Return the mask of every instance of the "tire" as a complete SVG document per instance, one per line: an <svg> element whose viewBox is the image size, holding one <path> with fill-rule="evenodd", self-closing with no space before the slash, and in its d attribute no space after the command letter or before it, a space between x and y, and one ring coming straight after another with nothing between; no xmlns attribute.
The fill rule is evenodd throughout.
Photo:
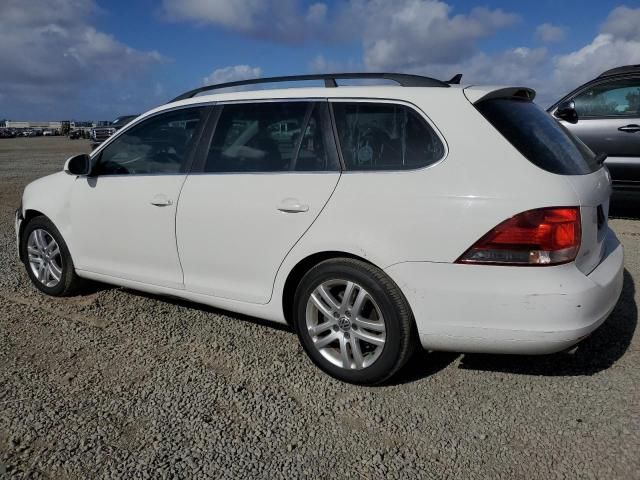
<svg viewBox="0 0 640 480"><path fill-rule="evenodd" d="M20 252L28 275L35 287L44 293L53 296L67 296L77 292L81 285L81 279L76 275L72 259L67 246L58 230L49 219L43 216L38 216L30 220L24 228L20 240ZM36 266L32 266L32 259L36 265L43 266L43 261L36 261L37 258L44 259L45 265L49 267L41 270ZM50 252L46 247L51 245Z"/></svg>
<svg viewBox="0 0 640 480"><path fill-rule="evenodd" d="M299 283L294 299L294 328L306 353L317 366L332 377L354 384L373 385L387 381L404 365L418 345L414 319L407 301L397 285L381 270L362 261L346 258L324 260L308 271ZM346 291L350 292L345 303Z"/></svg>

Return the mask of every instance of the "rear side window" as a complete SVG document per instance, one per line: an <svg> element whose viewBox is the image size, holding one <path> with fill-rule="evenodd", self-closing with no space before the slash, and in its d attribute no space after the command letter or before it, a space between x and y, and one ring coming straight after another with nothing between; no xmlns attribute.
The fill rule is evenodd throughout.
<svg viewBox="0 0 640 480"><path fill-rule="evenodd" d="M213 173L232 172L242 173L257 172L315 171L339 170L339 164L330 128L328 108L326 102L266 102L264 103L248 103L224 105L212 140L204 171Z"/></svg>
<svg viewBox="0 0 640 480"><path fill-rule="evenodd" d="M593 152L550 115L536 104L525 100L496 98L477 102L476 107L482 114L518 151L532 163L548 172L564 175L579 175L588 174L596 171L602 166L597 162Z"/></svg>
<svg viewBox="0 0 640 480"><path fill-rule="evenodd" d="M381 103L345 102L334 102L332 106L334 113L340 146L347 170L400 170L421 168L439 161L444 155L444 145L436 134L416 112L403 105Z"/></svg>

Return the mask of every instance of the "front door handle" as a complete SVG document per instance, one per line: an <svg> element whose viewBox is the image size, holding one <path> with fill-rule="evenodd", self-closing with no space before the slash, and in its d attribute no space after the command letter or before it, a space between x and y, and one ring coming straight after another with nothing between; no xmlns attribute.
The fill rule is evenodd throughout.
<svg viewBox="0 0 640 480"><path fill-rule="evenodd" d="M157 206L167 206L172 205L173 202L164 195L163 194L159 194L155 196L154 196L150 202L152 205Z"/></svg>
<svg viewBox="0 0 640 480"><path fill-rule="evenodd" d="M309 211L309 206L301 203L298 199L292 198L286 198L278 205L277 210L287 213L300 213Z"/></svg>
<svg viewBox="0 0 640 480"><path fill-rule="evenodd" d="M631 133L638 132L640 132L640 125L635 124L631 124L629 125L623 126L618 128L619 131Z"/></svg>

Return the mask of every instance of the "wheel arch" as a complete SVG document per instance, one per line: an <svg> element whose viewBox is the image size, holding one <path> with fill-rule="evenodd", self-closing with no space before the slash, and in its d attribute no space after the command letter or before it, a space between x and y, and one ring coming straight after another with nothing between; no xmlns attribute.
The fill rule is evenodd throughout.
<svg viewBox="0 0 640 480"><path fill-rule="evenodd" d="M365 258L347 252L337 251L326 251L314 253L300 260L289 272L284 284L282 296L282 309L286 323L291 326L293 315L293 302L296 290L304 275L312 268L318 264L326 260L340 258L348 258L358 260L378 268L381 268Z"/></svg>
<svg viewBox="0 0 640 480"><path fill-rule="evenodd" d="M52 220L40 211L33 209L26 209L24 212L24 217L21 223L20 222L20 227L18 233L18 251L20 260L24 261L22 250L20 247L24 230L29 222L34 218L39 216L43 216L50 221Z"/></svg>

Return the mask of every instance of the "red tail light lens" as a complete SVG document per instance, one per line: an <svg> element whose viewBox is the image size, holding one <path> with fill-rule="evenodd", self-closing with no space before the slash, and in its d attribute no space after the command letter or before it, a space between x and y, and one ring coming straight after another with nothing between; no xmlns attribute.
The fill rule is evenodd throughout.
<svg viewBox="0 0 640 480"><path fill-rule="evenodd" d="M581 224L579 207L554 207L531 210L519 214L501 223L486 234L459 258L456 263L514 265L555 265L569 262L574 260L579 250L581 238Z"/></svg>

